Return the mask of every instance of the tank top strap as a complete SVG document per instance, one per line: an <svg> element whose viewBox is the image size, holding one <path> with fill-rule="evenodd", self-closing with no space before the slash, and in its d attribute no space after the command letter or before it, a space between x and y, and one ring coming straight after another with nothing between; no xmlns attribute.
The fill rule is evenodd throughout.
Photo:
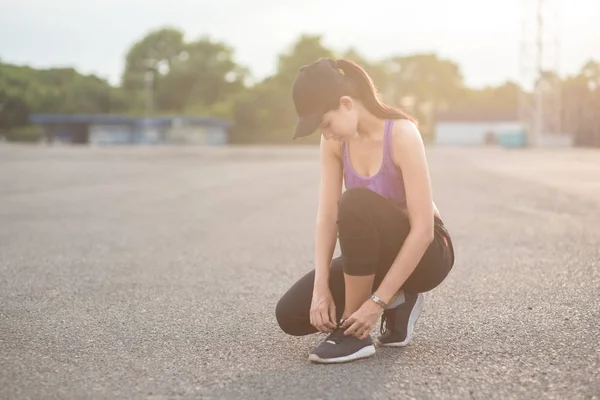
<svg viewBox="0 0 600 400"><path fill-rule="evenodd" d="M388 162L393 160L392 153L393 148L392 147L392 131L394 120L386 120L385 131L384 129L383 148L383 158L384 158L383 162Z"/></svg>

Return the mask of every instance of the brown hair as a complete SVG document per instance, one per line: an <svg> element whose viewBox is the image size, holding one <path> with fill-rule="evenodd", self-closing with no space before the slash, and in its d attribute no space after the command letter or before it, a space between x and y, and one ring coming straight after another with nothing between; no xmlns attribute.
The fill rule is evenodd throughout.
<svg viewBox="0 0 600 400"><path fill-rule="evenodd" d="M387 119L406 119L416 123L417 121L399 108L395 108L385 104L378 98L377 90L372 80L368 74L361 66L350 60L344 59L336 60L337 67L343 72L347 86L347 92L361 101L367 109L374 115L380 118Z"/></svg>

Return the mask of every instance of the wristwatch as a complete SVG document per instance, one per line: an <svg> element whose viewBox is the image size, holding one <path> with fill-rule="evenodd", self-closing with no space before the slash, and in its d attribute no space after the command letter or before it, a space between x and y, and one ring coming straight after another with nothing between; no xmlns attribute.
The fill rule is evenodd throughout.
<svg viewBox="0 0 600 400"><path fill-rule="evenodd" d="M386 303L377 296L374 293L371 297L372 300L381 306L384 310L388 307Z"/></svg>

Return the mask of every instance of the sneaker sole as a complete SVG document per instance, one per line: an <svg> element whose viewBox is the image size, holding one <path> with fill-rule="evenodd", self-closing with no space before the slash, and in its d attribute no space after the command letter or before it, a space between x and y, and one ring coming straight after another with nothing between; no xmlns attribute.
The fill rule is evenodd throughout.
<svg viewBox="0 0 600 400"><path fill-rule="evenodd" d="M410 343L413 337L414 331L414 327L421 313L424 303L424 295L421 293L419 293L415 306L410 314L407 329L407 336L405 340L401 342L397 342L383 343L376 339L375 340L378 346L385 347L404 347Z"/></svg>
<svg viewBox="0 0 600 400"><path fill-rule="evenodd" d="M369 345L352 354L346 356L327 359L323 359L314 354L310 354L308 359L313 362L327 364L348 362L369 357L375 354L376 350L374 345Z"/></svg>

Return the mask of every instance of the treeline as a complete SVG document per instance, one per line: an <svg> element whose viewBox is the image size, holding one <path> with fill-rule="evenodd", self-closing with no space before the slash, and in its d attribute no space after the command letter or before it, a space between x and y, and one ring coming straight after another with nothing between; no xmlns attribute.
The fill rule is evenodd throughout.
<svg viewBox="0 0 600 400"><path fill-rule="evenodd" d="M204 37L187 42L179 29L166 28L153 31L134 44L128 52L120 84L115 87L94 75L83 75L70 68L37 69L0 63L0 131L9 138L19 136L12 134L27 126L29 113L124 113L136 115L199 114L230 118L234 123L232 141L236 143L288 143L295 119L290 88L299 67L322 57L349 58L363 65L373 78L383 99L391 104L402 107L419 119L422 133L427 137L432 135L436 113L446 110L467 110L485 113L514 113L519 107L520 88L513 82L480 90L467 87L457 63L433 54L409 54L375 61L366 59L353 49L338 51L324 47L320 36L303 35L285 52L279 55L276 72L262 81L253 81L248 69L234 62L234 50L226 44ZM600 124L600 113L591 111L600 109L600 64L590 60L577 75L569 77L561 82L563 97L561 109L564 131L597 129Z"/></svg>

